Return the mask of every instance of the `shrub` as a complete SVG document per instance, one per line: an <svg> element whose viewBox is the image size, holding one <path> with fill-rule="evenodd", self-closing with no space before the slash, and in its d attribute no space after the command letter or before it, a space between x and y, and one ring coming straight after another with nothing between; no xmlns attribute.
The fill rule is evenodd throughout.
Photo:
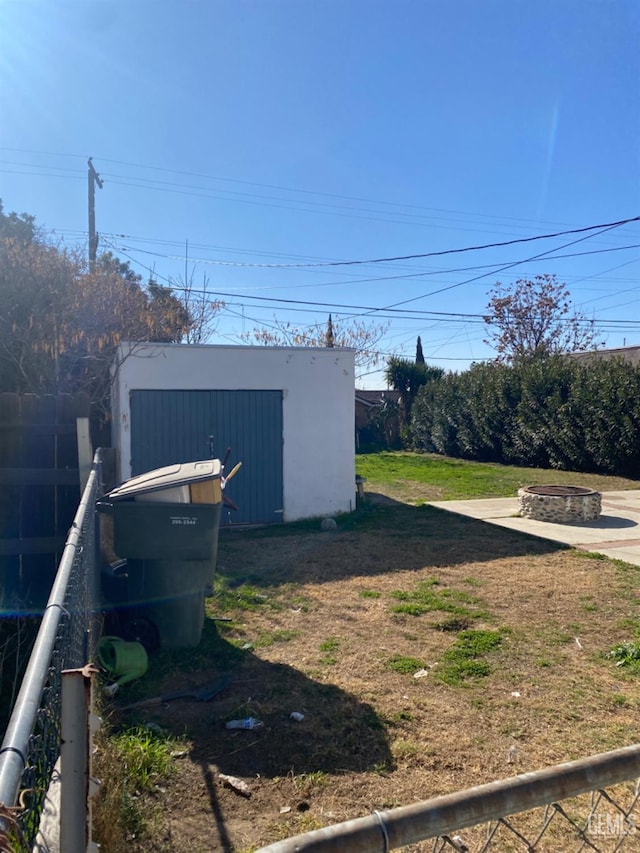
<svg viewBox="0 0 640 853"><path fill-rule="evenodd" d="M519 361L516 365L478 364L460 374L450 374L420 389L413 406L411 426L415 449L461 458L537 467L615 474L631 477L640 476L640 368L618 359L578 362L559 355Z"/></svg>

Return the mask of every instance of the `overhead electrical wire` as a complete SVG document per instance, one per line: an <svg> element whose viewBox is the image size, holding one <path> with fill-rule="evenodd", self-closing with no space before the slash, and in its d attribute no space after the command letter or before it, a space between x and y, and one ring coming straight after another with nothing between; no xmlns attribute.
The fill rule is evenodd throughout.
<svg viewBox="0 0 640 853"><path fill-rule="evenodd" d="M210 260L209 263L232 266L247 266L261 268L282 268L337 267L387 263L401 261L433 258L503 247L520 244L595 231L599 231L599 234L588 236L597 236L624 225L640 221L640 215L616 221L527 237L457 248L427 252L376 258L290 264L250 264L243 262ZM174 257L177 261L185 258Z"/></svg>
<svg viewBox="0 0 640 853"><path fill-rule="evenodd" d="M102 177L108 179L111 184L129 186L136 188L161 190L200 197L208 197L221 198L228 201L239 201L251 204L262 204L262 202L249 199L233 199L212 195L212 191L208 188L199 187L154 179L138 178L126 175L111 174L103 171ZM159 171L164 171L191 176L235 183L274 188L283 191L317 195L328 197L336 197L334 194L280 187L273 185L242 181L175 170L169 170L146 166L142 164L133 164L101 157L102 162L113 162L139 169L143 168ZM511 244L530 240L543 239L547 236L558 236L573 233L579 233L582 229L561 230L550 235L541 235L536 237L522 238L495 244L488 244L488 247ZM42 166L35 164L16 163L16 165L29 168L44 169L54 169L58 171L79 172L80 170L73 169L66 167ZM342 261L326 262L321 265L346 265L360 263L374 263L395 260L391 259L375 259L368 261ZM257 196L253 197L271 201L300 203L295 199L284 199L267 196ZM396 224L422 224L429 227L449 228L449 225L437 225L432 222L418 223L401 222ZM374 200L345 196L337 197L351 200L359 200L366 203L379 203ZM420 214L407 214L396 210L393 214L405 217L412 216L427 219ZM344 216L352 215L334 211L318 210L317 212L333 215ZM358 210L362 212L383 213L385 212L359 208L349 208L343 206L345 210ZM432 252L428 254L401 257L396 260L434 256ZM278 204L272 206L299 211L305 209L300 207L291 208L286 205ZM433 209L441 213L462 213L462 215L478 215L440 209ZM458 230L487 230L485 229L470 229L466 227L471 223L464 222L462 227L458 226ZM49 177L61 177L61 175L55 175L39 173L30 173L16 172L20 174L36 174ZM395 220L378 220L374 217L361 217L356 215L356 218L363 218L377 221L398 222ZM331 206L320 202L305 202L318 207ZM408 207L400 203L389 202L382 203L398 207ZM408 206L417 209L431 210L429 208L413 205ZM129 183L132 180L145 181L146 184ZM232 192L236 195L250 195L233 191L223 191ZM21 150L17 149L0 148L0 150ZM492 225L493 230L501 226ZM595 229L602 226L591 226ZM467 250L473 250L473 246ZM6 163L11 161L0 161ZM632 219L625 221L636 221ZM124 177L124 180L117 180ZM74 157L79 155L69 155ZM163 186L153 186L159 184ZM189 192L193 190L197 192Z"/></svg>
<svg viewBox="0 0 640 853"><path fill-rule="evenodd" d="M466 280L446 286L434 291L384 306L377 310L384 311L417 301L424 298L445 292L499 273L519 265L530 262L549 255L556 251L598 236L601 234L619 227L627 222L619 222L601 226L602 230L596 234L588 233L585 236L556 248L548 250L521 261L510 263L500 267L491 272L484 273ZM572 233L578 233L593 230L592 229L581 229Z"/></svg>
<svg viewBox="0 0 640 853"><path fill-rule="evenodd" d="M430 276L484 269L495 270L496 264L475 265L468 267L432 270L398 275L351 279L334 282L310 283L293 285L287 284L286 289L331 287L350 284L361 284L385 281L393 281L413 279ZM183 256L170 256L141 249L137 247L132 248L119 245L115 250L120 252L130 251L170 260L191 261L195 263L216 263L205 259L189 258ZM571 258L631 249L640 248L640 244L632 244L627 246L558 255L554 255L554 260ZM522 263L534 262L535 258L511 262L501 269L506 269L510 265L516 266ZM283 285L276 285L267 287L262 286L258 289L278 289ZM541 259L548 253L543 253L537 259ZM636 262L638 259L628 263Z"/></svg>
<svg viewBox="0 0 640 853"><path fill-rule="evenodd" d="M397 319L436 319L440 316L445 317L457 317L467 319L482 318L484 314L467 314L459 312L441 312L429 310L393 308L386 309L363 305L293 299L282 297L268 297L234 291L224 291L194 288L190 288L191 292L197 293L202 295L206 294L224 299L231 299L250 300L256 302L268 302L273 308L277 305L298 306L306 306L311 309L316 308L328 309L333 311L348 310L354 310L366 312L376 312L378 316L383 317L377 312L388 310L390 314L397 315ZM110 246L125 255L131 261L138 264L148 271L152 271L152 267L147 267L116 246ZM186 290L170 279L166 279L176 291ZM408 312L412 314L411 318L407 316Z"/></svg>
<svg viewBox="0 0 640 853"><path fill-rule="evenodd" d="M279 327L266 321L247 315L244 311L240 312L236 311L225 305L222 310L226 313L243 321L248 320L258 326L269 328L275 331L281 331ZM140 266L148 272L165 281L176 290L187 289L176 287L171 280L164 276L157 274L152 268L145 265L133 258L129 257L130 260ZM372 348L370 352L374 354L379 358L389 357L397 355L402 356L402 350L391 351L377 350ZM436 358L440 361L460 362L469 363L470 357L453 357L440 355ZM300 332L300 337L312 344L317 343L317 338ZM636 330L630 325L626 326L621 325L611 330L619 332L628 330L632 331ZM610 330L605 323L602 327L599 323L597 329L603 333ZM325 323L317 323L308 325L308 329L318 328ZM358 378L374 373L379 372L379 368L369 373L358 374ZM247 341L247 336L236 335L239 341ZM468 323L466 320L462 320L463 327L462 331L467 327ZM440 345L445 346L447 342L453 340L451 335L447 340ZM470 343L482 340L481 338L469 339ZM437 357L433 353L426 356L432 358ZM433 322L441 322L431 318L423 318L429 319ZM195 289L191 292L207 292ZM343 320L351 318L347 317L341 319ZM626 321L618 321L622 324ZM230 338L227 334L225 337ZM637 321L639 326L640 321Z"/></svg>
<svg viewBox="0 0 640 853"><path fill-rule="evenodd" d="M401 261L423 259L513 245L602 229L602 234L611 228L634 222L640 221L640 215L618 221L571 229L567 229L534 236L514 238L509 240L438 251L377 258L307 262L292 264L260 264L244 262L209 260L205 262L233 266L253 266L263 268L291 268L334 267L397 262ZM34 168L52 168L57 170L77 173L79 170L62 167L42 167L29 164L17 163L16 165ZM169 184L169 182L153 181L155 183L168 184L172 186L185 186ZM59 175L49 175L53 177L62 177ZM127 178L129 176L111 176ZM198 186L191 189L200 189Z"/></svg>
<svg viewBox="0 0 640 853"><path fill-rule="evenodd" d="M378 211L367 208L357 208L293 198L266 196L203 186L196 186L133 176L127 176L101 171L101 177L113 186L124 186L136 189L161 191L201 198L210 198L215 200L271 207L299 212L316 213L395 224L444 229L453 228L451 224L439 224L424 215L399 211L389 211L393 215L405 218L401 220L388 218L385 211ZM494 232L497 228L522 229L522 226L488 224L485 228L470 228L467 221L449 220L458 223L455 227L459 230L480 233ZM0 169L0 172L40 177L65 177L65 174L52 174L46 171L24 171ZM15 165L27 168L44 170L51 169L61 172L81 172L79 170L62 167L15 163ZM84 180L82 175L70 174L66 177ZM363 216L362 213L375 213L381 216ZM314 211L301 205L313 205ZM327 210L322 208L337 208ZM246 196L241 198L232 196Z"/></svg>
<svg viewBox="0 0 640 853"><path fill-rule="evenodd" d="M221 310L244 321L248 320L258 325L272 329L275 331L281 331L279 327L270 323L234 310L225 304ZM189 289L176 286L167 276L159 275L152 268L145 265L123 252L128 259L156 277L165 281L175 290L179 292ZM396 355L396 352L387 352L371 349L370 351L381 357ZM317 337L313 337L300 332L301 337L311 343L317 343ZM191 292L196 293L212 295L217 295L212 292L195 289L191 289ZM443 356L441 360L462 361L468 361L468 359L448 357ZM316 328L323 324L317 324L309 324L308 328ZM242 336L238 337L242 340Z"/></svg>
<svg viewBox="0 0 640 853"><path fill-rule="evenodd" d="M233 315L244 320L249 320L254 323L274 330L278 332L282 331L278 326L230 309L225 306L224 310ZM367 349L367 351L379 357L392 357L399 354L396 352L378 350L372 347L371 349ZM306 336L300 332L299 336L313 344L317 344L317 337ZM442 360L459 361L467 361L469 359L441 357ZM244 338L239 339L247 340L246 335Z"/></svg>
<svg viewBox="0 0 640 853"><path fill-rule="evenodd" d="M334 287L343 285L415 278L494 268L496 263L452 268L442 268L411 273L401 276L386 276L370 278L364 277L337 281L287 284L287 290L300 289ZM181 255L172 255L143 249L139 247L131 247L119 245L113 250L147 254L164 259L197 264L214 264L219 263L213 259ZM115 240L122 240L169 245L183 245L184 241L140 237L119 233L102 232L100 237ZM640 244L630 244L625 246L555 255L553 259L567 259L624 250L640 248ZM189 243L190 248L204 248L217 251L221 250L260 254L270 254L265 252L221 246L209 246L205 244ZM578 278L577 282L598 277L606 272L615 270L631 264L640 262L638 258L594 275ZM60 234L80 235L86 239L89 232L75 229L63 229L55 228L53 233ZM282 285L262 285L248 289L261 291L281 289ZM395 268L416 269L409 266L396 264ZM302 269L307 272L322 272L322 269ZM339 270L326 270L338 274ZM630 279L620 279L620 281L627 281Z"/></svg>
<svg viewBox="0 0 640 853"><path fill-rule="evenodd" d="M94 159L107 163L112 163L138 169L181 175L203 179L263 188L295 193L374 204L383 204L388 206L415 209L438 213L454 214L464 216L471 216L483 219L493 219L504 220L509 223L514 222L537 224L538 220L501 215L497 215L451 209L436 208L420 205L354 196L280 185L205 174L197 172L123 161L116 159L95 156ZM28 149L0 146L0 151L8 151L20 153L59 157L69 157L75 159L86 159L87 155L71 153L51 152ZM550 224L566 224L556 222Z"/></svg>
<svg viewBox="0 0 640 853"><path fill-rule="evenodd" d="M347 310L356 310L364 312L363 316L371 312L381 319L412 320L438 322L484 322L484 314L468 314L461 312L442 312L427 310L388 308L373 308L365 306L274 297L261 297L252 295L197 288L188 288L176 284L172 279L159 275L152 267L148 267L123 251L123 255L152 275L167 282L172 289L178 292L188 291L195 294L216 297L249 300L272 303L270 307L274 309L278 303L290 306L287 310L306 311L317 309L336 311ZM631 326L640 326L640 321L607 319L601 322L605 324L619 324ZM244 302L225 302L225 306L231 304L242 305ZM380 312L392 312L391 318ZM308 327L314 327L320 324L312 323ZM260 308L260 305L251 305L252 308ZM585 323L593 322L585 317ZM249 317L253 322L262 322ZM306 306L304 309L292 306ZM117 251L117 246L110 246Z"/></svg>
<svg viewBox="0 0 640 853"><path fill-rule="evenodd" d="M306 261L294 263L262 263L207 259L187 259L197 263L209 263L221 266L263 269L337 270L342 267L373 264L386 264L440 257L445 255L499 248L518 244L579 234L586 234L582 238L535 255L523 260L504 263L500 266L486 265L450 270L427 270L400 276L388 276L370 279L363 278L350 281L329 282L322 284L297 285L301 287L313 286L317 287L406 279L448 274L459 271L478 270L486 266L490 271L466 280L447 285L438 289L382 307L352 306L337 306L330 303L306 303L302 300L278 300L232 293L224 294L228 297L276 302L290 306L288 310L304 311L303 307L294 309L293 305L309 305L311 311L316 307L328 307L334 310L357 310L365 313L352 315L343 319L353 319L357 317L374 315L380 318L403 319L410 321L430 322L434 325L441 323L461 323L464 328L470 323L480 323L482 315L467 315L444 312L430 312L400 307L498 274L515 266L534 262L543 258L560 259L636 248L640 245L620 246L588 252L578 252L564 255L554 254L562 249L588 239L597 238L622 226L640 221L640 215L612 222L578 228L560 230L549 233L439 251L365 259ZM203 175L197 173L167 169L102 158L106 162L116 163L137 169L146 169L251 186L264 187L282 192L295 193L406 209L421 210L429 213L412 214L393 209L392 214L405 219L428 220L432 211L467 216L487 217L481 214L475 214L369 199L285 187L269 184ZM262 203L258 201L217 196L212 193L222 192L235 196L247 196L251 199L299 204L304 203L297 200L235 191L215 190L151 178L134 177L112 173L103 173L112 179L111 183L145 189L159 189L175 192L186 190L197 190L196 195L203 195L230 201L242 201L253 204ZM84 178L83 170L60 166L19 163L12 165L41 170L37 172L12 172L16 174L29 174L39 176ZM306 200L305 204L318 208L337 208L337 212L324 210L315 211L339 216L350 215L339 211L357 211L361 213L386 213L382 211ZM616 328L616 324L631 328L640 321L624 320L599 321L599 327ZM138 248L131 251L165 257L171 260L188 260L171 255L162 255ZM83 155L64 155L51 152L27 152L57 156L83 157ZM577 280L582 281L602 275L612 270L606 270ZM180 289L171 280L157 274L154 269L153 274L157 277L165 279L176 290ZM612 268L613 270L640 261L636 259ZM606 294L586 302L610 298L614 294ZM449 225L428 223L430 227L449 227ZM20 150L25 153L25 149L11 149L0 147L0 150ZM125 181L138 181L142 183L123 183L121 179ZM143 266L140 262L128 256L130 260ZM305 210L299 207L288 207L293 210ZM618 306L609 306L604 310L612 310ZM463 222L465 226L478 223ZM518 222L531 222L519 218ZM223 295L213 291L210 295ZM369 216L357 218L375 219ZM449 221L441 217L443 222ZM173 245L181 245L176 241Z"/></svg>
<svg viewBox="0 0 640 853"><path fill-rule="evenodd" d="M198 243L189 241L189 249L204 249L210 251L228 251L244 254L266 255L273 257L286 257L300 259L306 256L287 253L269 252L258 250ZM157 238L138 237L122 233L104 232L103 234L113 240L123 240L144 243L177 246L185 246L185 240L164 240ZM222 264L216 259L198 257L191 254L187 257L183 255L174 255L158 252L156 256L171 260L186 261L205 264ZM581 253L570 253L556 256L556 258L570 258L630 249L635 248L640 248L640 244L630 244L625 246L618 246ZM456 272L495 266L495 264L450 269L424 270L425 274L432 275L441 272ZM69 233L80 234L86 237L88 232L84 231L74 231L62 229L53 229L58 233ZM415 266L394 264L394 268L402 268L412 270L414 275L418 275ZM316 287L325 285L313 283L307 283L299 287ZM140 252L151 253L151 250L144 250L138 247L130 250ZM311 272L323 272L322 268L316 270L312 268L302 268ZM342 282L328 282L325 286L333 286Z"/></svg>

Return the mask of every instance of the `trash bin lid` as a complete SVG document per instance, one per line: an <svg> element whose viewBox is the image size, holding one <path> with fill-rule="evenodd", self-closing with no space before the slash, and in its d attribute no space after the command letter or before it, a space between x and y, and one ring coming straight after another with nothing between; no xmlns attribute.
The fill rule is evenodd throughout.
<svg viewBox="0 0 640 853"><path fill-rule="evenodd" d="M222 474L222 466L220 460L215 459L182 463L168 466L150 471L132 478L108 493L107 497L113 500L129 498L146 493L175 487L205 480L220 478Z"/></svg>

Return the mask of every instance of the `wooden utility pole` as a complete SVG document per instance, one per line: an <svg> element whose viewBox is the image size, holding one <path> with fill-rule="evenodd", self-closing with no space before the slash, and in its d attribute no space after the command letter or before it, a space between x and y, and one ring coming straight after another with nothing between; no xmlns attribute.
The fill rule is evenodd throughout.
<svg viewBox="0 0 640 853"><path fill-rule="evenodd" d="M91 156L88 159L88 207L89 229L88 249L89 255L89 264L90 272L94 272L97 253L98 239L95 227L95 189L96 183L100 190L103 186L103 182L93 165Z"/></svg>

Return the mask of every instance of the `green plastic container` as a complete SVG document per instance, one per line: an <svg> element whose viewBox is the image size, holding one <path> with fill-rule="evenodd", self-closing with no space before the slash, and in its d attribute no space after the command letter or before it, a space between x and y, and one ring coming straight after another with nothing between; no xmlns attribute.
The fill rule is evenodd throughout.
<svg viewBox="0 0 640 853"><path fill-rule="evenodd" d="M136 642L127 642L116 636L103 636L98 643L96 652L99 664L111 675L117 678L116 683L121 686L144 675L148 667L148 657L144 646Z"/></svg>
<svg viewBox="0 0 640 853"><path fill-rule="evenodd" d="M111 501L104 499L97 503L97 509L112 516L114 525L114 550L119 557L159 560L174 558L178 560L207 560L215 562L221 509L221 504L167 503L149 503L130 500Z"/></svg>
<svg viewBox="0 0 640 853"><path fill-rule="evenodd" d="M145 615L157 628L160 645L165 648L194 647L200 642L205 619L205 597L212 589L216 565L221 504L159 503L103 499L97 503L97 509L113 517L113 548L118 557L127 558L127 579L122 604L143 610Z"/></svg>
<svg viewBox="0 0 640 853"><path fill-rule="evenodd" d="M204 625L206 587L210 577L211 567L210 561L128 560L128 600L130 605L139 609L156 627L160 644L162 648L180 648L197 646L200 641Z"/></svg>

